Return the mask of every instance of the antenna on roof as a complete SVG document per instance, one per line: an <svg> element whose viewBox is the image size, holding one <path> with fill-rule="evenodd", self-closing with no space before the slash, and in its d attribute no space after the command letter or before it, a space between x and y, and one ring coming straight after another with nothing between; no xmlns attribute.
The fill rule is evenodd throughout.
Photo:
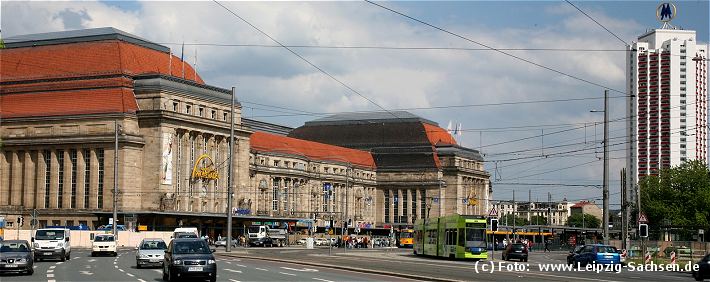
<svg viewBox="0 0 710 282"><path fill-rule="evenodd" d="M184 40L182 44L181 54L182 70L182 77L184 80L185 76L185 72L184 55Z"/></svg>

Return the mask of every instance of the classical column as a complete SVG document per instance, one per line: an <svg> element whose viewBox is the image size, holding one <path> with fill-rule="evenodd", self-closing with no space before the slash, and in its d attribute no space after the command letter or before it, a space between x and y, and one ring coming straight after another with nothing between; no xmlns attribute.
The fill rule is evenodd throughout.
<svg viewBox="0 0 710 282"><path fill-rule="evenodd" d="M11 151L11 172L10 199L10 205L19 207L22 203L21 199L22 195L23 180L22 176L23 170L21 157L25 156L23 151Z"/></svg>
<svg viewBox="0 0 710 282"><path fill-rule="evenodd" d="M24 190L22 193L23 201L23 206L26 208L36 208L36 182L34 181L37 177L36 172L36 162L32 155L30 151L25 151L23 159L24 159Z"/></svg>
<svg viewBox="0 0 710 282"><path fill-rule="evenodd" d="M50 177L50 190L49 197L50 197L49 204L50 202L49 208L54 208L54 209L58 208L58 198L57 200L59 181L59 165L57 155L58 151L54 149L50 150L51 158L50 162L51 164L50 172L51 170Z"/></svg>

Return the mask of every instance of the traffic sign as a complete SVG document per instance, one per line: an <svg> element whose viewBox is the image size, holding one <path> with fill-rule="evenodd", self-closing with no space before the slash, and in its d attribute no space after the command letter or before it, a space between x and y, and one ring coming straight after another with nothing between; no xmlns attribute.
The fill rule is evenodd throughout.
<svg viewBox="0 0 710 282"><path fill-rule="evenodd" d="M498 217L498 213L496 209L495 208L494 206L490 211L488 216L491 217Z"/></svg>
<svg viewBox="0 0 710 282"><path fill-rule="evenodd" d="M641 223L648 223L648 220L646 215L644 214L646 213L641 212L639 215L638 222Z"/></svg>

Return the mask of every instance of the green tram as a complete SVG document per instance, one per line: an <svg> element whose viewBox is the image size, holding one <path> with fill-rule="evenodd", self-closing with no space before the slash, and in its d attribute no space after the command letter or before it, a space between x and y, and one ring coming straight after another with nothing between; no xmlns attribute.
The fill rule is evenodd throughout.
<svg viewBox="0 0 710 282"><path fill-rule="evenodd" d="M457 215L417 220L414 227L415 233L414 238L414 254L419 255L434 256L459 259L488 259L486 236L486 218L481 216L465 215Z"/></svg>

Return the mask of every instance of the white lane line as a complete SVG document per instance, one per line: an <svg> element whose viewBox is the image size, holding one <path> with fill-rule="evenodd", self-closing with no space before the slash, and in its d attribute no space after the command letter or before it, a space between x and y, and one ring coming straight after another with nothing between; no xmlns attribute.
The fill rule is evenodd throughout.
<svg viewBox="0 0 710 282"><path fill-rule="evenodd" d="M117 261L114 261L113 264L117 264Z"/></svg>
<svg viewBox="0 0 710 282"><path fill-rule="evenodd" d="M267 269L259 268L255 268L256 270L269 271Z"/></svg>
<svg viewBox="0 0 710 282"><path fill-rule="evenodd" d="M119 271L124 272L126 272L122 269L119 269Z"/></svg>
<svg viewBox="0 0 710 282"><path fill-rule="evenodd" d="M312 278L315 280L326 282L335 282L333 281L324 279L316 278Z"/></svg>
<svg viewBox="0 0 710 282"><path fill-rule="evenodd" d="M88 260L88 262L94 262L97 260L95 259L92 259Z"/></svg>
<svg viewBox="0 0 710 282"><path fill-rule="evenodd" d="M54 278L54 274L47 274L47 278Z"/></svg>
<svg viewBox="0 0 710 282"><path fill-rule="evenodd" d="M55 271L53 269L49 269L48 271L47 269L47 273L52 273Z"/></svg>
<svg viewBox="0 0 710 282"><path fill-rule="evenodd" d="M239 264L235 264L236 266L243 267L248 267L245 265Z"/></svg>
<svg viewBox="0 0 710 282"><path fill-rule="evenodd" d="M138 279L139 282L147 282L147 281L142 279Z"/></svg>
<svg viewBox="0 0 710 282"><path fill-rule="evenodd" d="M118 266L116 265L113 266L116 268L118 268Z"/></svg>
<svg viewBox="0 0 710 282"><path fill-rule="evenodd" d="M229 279L230 282L240 282L240 281L233 279Z"/></svg>
<svg viewBox="0 0 710 282"><path fill-rule="evenodd" d="M162 274L162 270L154 269L155 272L160 273Z"/></svg>
<svg viewBox="0 0 710 282"><path fill-rule="evenodd" d="M35 269L39 266L34 265L33 268L35 268Z"/></svg>
<svg viewBox="0 0 710 282"><path fill-rule="evenodd" d="M229 261L224 261L228 264L231 264L231 262Z"/></svg>
<svg viewBox="0 0 710 282"><path fill-rule="evenodd" d="M134 275L130 273L127 273L125 274L131 277L134 277Z"/></svg>
<svg viewBox="0 0 710 282"><path fill-rule="evenodd" d="M242 271L230 269L223 269L226 271L237 273L242 273Z"/></svg>
<svg viewBox="0 0 710 282"><path fill-rule="evenodd" d="M49 269L53 269L56 268L56 265L52 265L54 266L50 266Z"/></svg>
<svg viewBox="0 0 710 282"><path fill-rule="evenodd" d="M281 274L285 275L296 276L296 274L289 273L283 272L278 272Z"/></svg>
<svg viewBox="0 0 710 282"><path fill-rule="evenodd" d="M56 280L55 280L51 279L53 280L49 280L46 282L56 282Z"/></svg>

